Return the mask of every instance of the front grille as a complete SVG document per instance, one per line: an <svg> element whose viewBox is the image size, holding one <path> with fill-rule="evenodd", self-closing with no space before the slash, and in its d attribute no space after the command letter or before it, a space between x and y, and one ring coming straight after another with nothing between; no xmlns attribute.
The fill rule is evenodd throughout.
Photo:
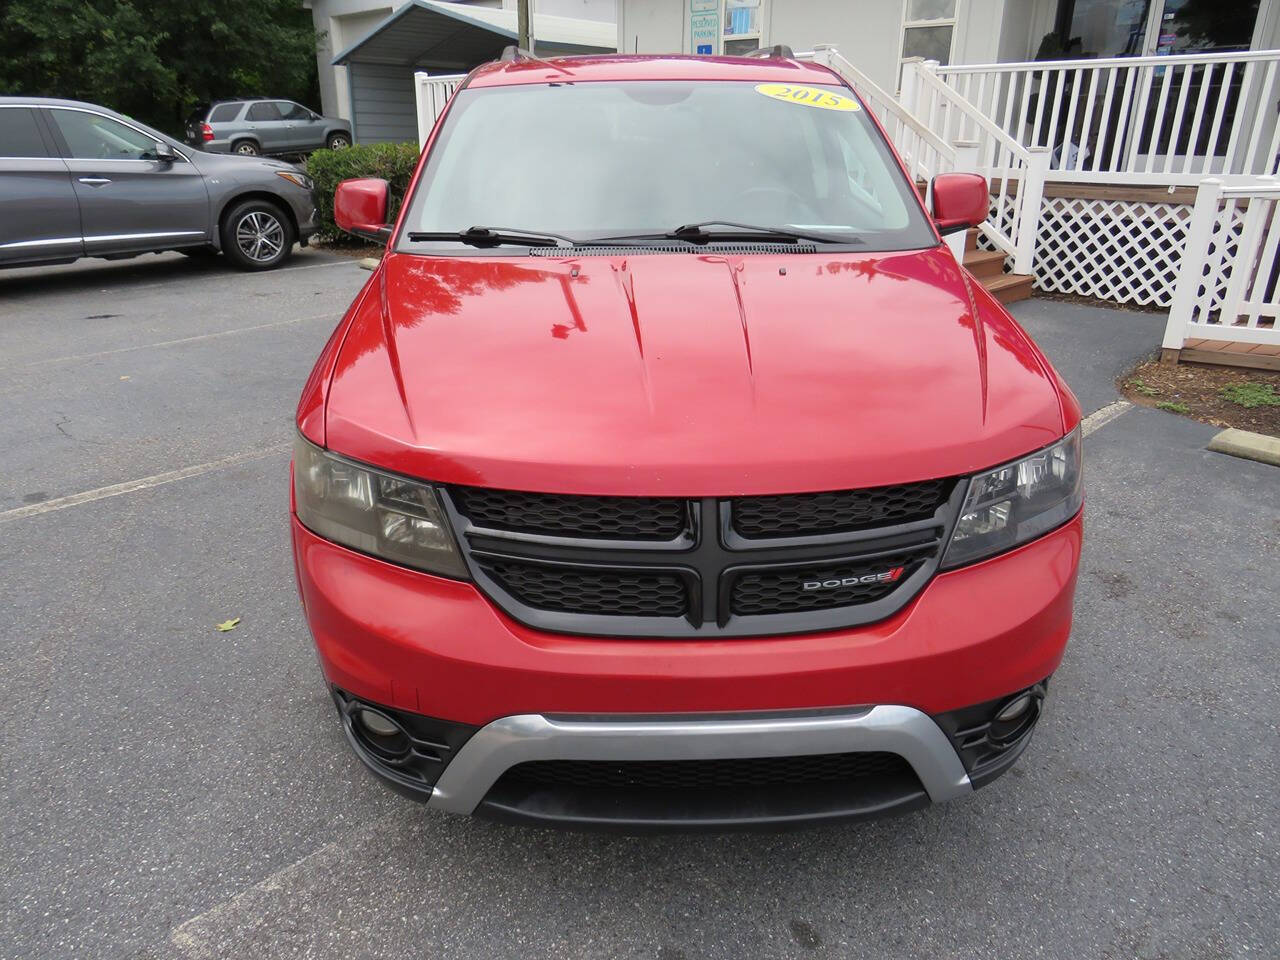
<svg viewBox="0 0 1280 960"><path fill-rule="evenodd" d="M731 595L731 610L734 615L745 616L833 608L866 603L888 596L903 578L910 576L922 558L917 555L905 554L856 563L800 569L787 568L743 575L735 581ZM847 582L896 572L892 579L865 582Z"/></svg>
<svg viewBox="0 0 1280 960"><path fill-rule="evenodd" d="M930 480L917 483L833 492L736 498L733 502L733 529L744 537L772 537L828 534L928 519L947 498L951 480Z"/></svg>
<svg viewBox="0 0 1280 960"><path fill-rule="evenodd" d="M685 584L679 576L661 573L614 572L505 561L482 563L485 571L523 603L542 610L645 617L679 617L685 614L688 604Z"/></svg>
<svg viewBox="0 0 1280 960"><path fill-rule="evenodd" d="M453 487L441 493L477 586L510 616L529 626L558 633L650 637L758 636L831 630L878 621L895 613L921 589L935 571L964 487L951 478L897 486L810 494L713 498L586 496Z"/></svg>
<svg viewBox="0 0 1280 960"><path fill-rule="evenodd" d="M742 789L752 787L782 785L793 787L809 784L844 783L870 777L891 777L914 772L900 755L884 752L849 753L759 758L619 762L563 760L532 761L516 765L504 774L504 780L525 785L625 790L652 789L681 791Z"/></svg>
<svg viewBox="0 0 1280 960"><path fill-rule="evenodd" d="M583 496L532 493L480 488L458 488L458 508L478 527L555 536L600 539L639 539L661 541L675 539L686 530L688 514L685 500L674 498Z"/></svg>

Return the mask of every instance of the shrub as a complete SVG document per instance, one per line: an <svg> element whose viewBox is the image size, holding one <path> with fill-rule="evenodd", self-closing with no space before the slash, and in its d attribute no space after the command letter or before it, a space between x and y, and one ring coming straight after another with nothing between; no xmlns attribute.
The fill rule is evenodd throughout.
<svg viewBox="0 0 1280 960"><path fill-rule="evenodd" d="M361 177L372 177L388 180L390 187L388 219L393 220L400 206L419 157L418 143L394 143L358 144L337 150L321 149L312 153L306 163L307 174L314 180L314 194L320 226L317 237L331 240L340 238L354 242L361 241L339 229L333 219L333 200L337 185L342 180Z"/></svg>

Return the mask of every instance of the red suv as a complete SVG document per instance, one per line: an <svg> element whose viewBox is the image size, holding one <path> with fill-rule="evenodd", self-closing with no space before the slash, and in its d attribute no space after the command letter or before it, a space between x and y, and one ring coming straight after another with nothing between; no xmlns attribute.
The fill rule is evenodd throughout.
<svg viewBox="0 0 1280 960"><path fill-rule="evenodd" d="M1026 747L1068 637L1083 529L1079 404L1026 333L960 265L940 236L985 219L989 195L982 177L950 173L932 181L931 215L872 114L835 73L787 58L608 57L535 60L514 56L473 71L436 125L395 225L387 224L387 184L373 179L343 182L334 206L344 229L387 240L387 252L324 349L299 402L291 532L303 605L346 736L360 759L391 786L441 809L513 822L631 830L793 825L892 813L967 794L1003 773Z"/></svg>

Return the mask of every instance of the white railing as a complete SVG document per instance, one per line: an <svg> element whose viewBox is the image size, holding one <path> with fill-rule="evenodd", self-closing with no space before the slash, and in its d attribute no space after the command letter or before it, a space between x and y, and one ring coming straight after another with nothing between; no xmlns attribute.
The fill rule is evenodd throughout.
<svg viewBox="0 0 1280 960"><path fill-rule="evenodd" d="M992 179L994 216L981 226L981 230L995 248L1014 258L1014 271L1030 274L1043 180L1042 173L1048 157L1029 152L931 75L918 81L922 96L918 102L914 96L893 97L831 46L817 46L814 51L796 55L823 64L842 76L876 115L913 177L928 184L937 173L957 170L979 172ZM963 251L963 235L959 235L952 249ZM939 122L942 114L957 120L953 123ZM1022 190L1013 186L1014 181L1026 183ZM925 106L925 112L912 107Z"/></svg>
<svg viewBox="0 0 1280 960"><path fill-rule="evenodd" d="M1280 345L1280 190L1280 182L1271 177L1259 177L1252 183L1228 186L1216 177L1203 180L1198 188L1189 232L1163 342L1164 349L1181 349L1188 338L1195 338Z"/></svg>
<svg viewBox="0 0 1280 960"><path fill-rule="evenodd" d="M1249 52L952 66L938 68L937 77L1017 142L1051 150L1050 180L1059 182L1193 184L1209 174L1263 175L1276 173L1280 138L1276 107L1280 94L1280 51Z"/></svg>
<svg viewBox="0 0 1280 960"><path fill-rule="evenodd" d="M956 151L952 144L938 135L893 96L856 67L833 46L819 45L811 52L799 53L796 58L811 60L832 69L848 82L877 117L914 178L928 182L937 173L955 169Z"/></svg>
<svg viewBox="0 0 1280 960"><path fill-rule="evenodd" d="M913 60L903 66L901 104L944 141L973 145L968 167L986 176L991 184L993 216L983 227L983 233L995 248L1014 258L1014 272L1030 274L1045 180L1050 160L1048 149L1041 147L1027 148L938 77L937 62Z"/></svg>
<svg viewBox="0 0 1280 960"><path fill-rule="evenodd" d="M466 74L432 75L420 71L415 73L415 95L419 146L423 146L441 112L458 86L465 78Z"/></svg>

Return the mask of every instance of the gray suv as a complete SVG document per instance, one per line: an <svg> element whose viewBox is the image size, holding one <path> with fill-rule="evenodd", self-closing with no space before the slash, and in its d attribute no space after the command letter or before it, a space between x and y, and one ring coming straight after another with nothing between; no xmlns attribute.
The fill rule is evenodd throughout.
<svg viewBox="0 0 1280 960"><path fill-rule="evenodd" d="M320 115L306 107L291 101L262 98L219 101L212 104L199 106L188 119L186 133L187 144L210 153L235 153L246 156L301 154L321 148L340 149L353 143L349 121Z"/></svg>
<svg viewBox="0 0 1280 960"><path fill-rule="evenodd" d="M140 253L178 250L191 256L221 251L237 268L260 271L278 266L289 256L296 241L305 245L317 227L311 180L297 166L270 159L212 155L195 151L134 120L93 104L42 98L0 97L0 267L69 262L81 257L126 258Z"/></svg>

